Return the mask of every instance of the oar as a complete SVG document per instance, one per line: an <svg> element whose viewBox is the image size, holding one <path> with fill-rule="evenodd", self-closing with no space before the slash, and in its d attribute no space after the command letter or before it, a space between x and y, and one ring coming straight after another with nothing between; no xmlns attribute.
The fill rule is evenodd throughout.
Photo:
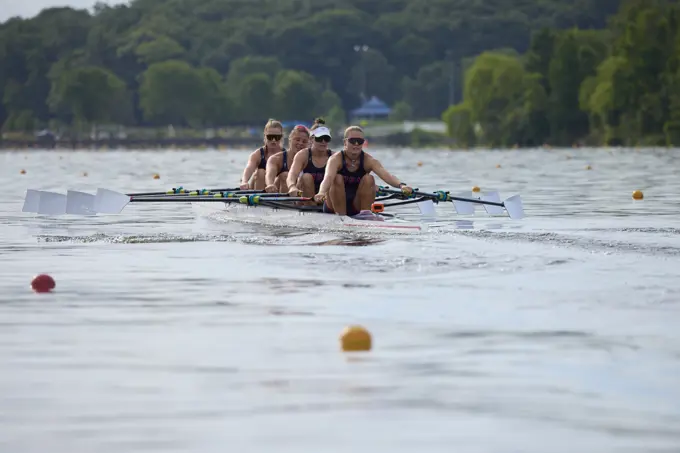
<svg viewBox="0 0 680 453"><path fill-rule="evenodd" d="M433 193L421 192L415 188L411 195L407 196L400 190L382 186L378 188L378 194L400 194L405 198L425 197L430 199L434 202L447 201L452 201L458 214L474 214L474 209L473 204L480 204L484 206L488 214L495 215L503 213L503 208L507 211L510 219L520 219L524 217L524 212L521 198L519 194L510 197L504 201L500 201L500 198L497 192L493 192L485 194L479 198L472 198L460 196L451 196L448 191L437 191Z"/></svg>
<svg viewBox="0 0 680 453"><path fill-rule="evenodd" d="M153 196L166 195L189 194L195 194L208 195L212 193L221 192L230 192L241 191L240 188L227 188L205 189L185 189L181 187L171 189L164 192L153 192L131 193L125 195L132 196ZM251 192L257 192L256 190Z"/></svg>
<svg viewBox="0 0 680 453"><path fill-rule="evenodd" d="M61 194L48 193L47 198L43 203L42 193L38 212L40 214L56 215L61 214L87 215L104 214L119 214L129 203L144 202L173 202L177 203L188 202L205 202L240 203L253 206L258 204L262 201L277 201L281 202L304 201L309 201L309 198L299 197L290 197L285 194L271 194L243 195L239 197L226 197L221 194L217 194L210 196L197 196L189 197L177 195L173 196L131 196L107 189L98 189L96 195L75 191L67 191L65 204L61 199ZM52 200L56 204L51 204Z"/></svg>

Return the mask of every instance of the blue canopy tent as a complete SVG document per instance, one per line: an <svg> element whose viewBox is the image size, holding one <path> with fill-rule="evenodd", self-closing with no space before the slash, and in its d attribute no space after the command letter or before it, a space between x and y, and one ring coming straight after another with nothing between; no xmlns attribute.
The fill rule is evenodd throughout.
<svg viewBox="0 0 680 453"><path fill-rule="evenodd" d="M352 110L351 115L355 118L384 118L388 117L391 112L391 110L383 101L379 100L376 96L372 96L369 100L365 102L362 106L356 109Z"/></svg>

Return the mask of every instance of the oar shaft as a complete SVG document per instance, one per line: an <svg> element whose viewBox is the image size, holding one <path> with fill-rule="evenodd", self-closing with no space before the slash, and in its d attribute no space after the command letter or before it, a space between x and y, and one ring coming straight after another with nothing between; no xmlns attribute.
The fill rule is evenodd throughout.
<svg viewBox="0 0 680 453"><path fill-rule="evenodd" d="M130 201L135 203L142 202L156 203L157 202L176 202L180 203L185 202L214 202L231 203L258 204L262 201L293 202L294 201L310 201L310 198L300 197L290 197L286 196L282 197L264 197L258 195L254 196L246 196L230 198L217 198L208 196L204 197L199 196L195 197L153 197L149 196L143 197L131 197Z"/></svg>
<svg viewBox="0 0 680 453"><path fill-rule="evenodd" d="M459 197L451 196L450 195L447 197L447 201L462 201L472 203L488 205L496 206L501 207L505 207L504 203L495 202L476 199Z"/></svg>
<svg viewBox="0 0 680 453"><path fill-rule="evenodd" d="M251 190L242 190L239 188L228 188L206 189L184 189L180 187L171 189L164 192L153 192L133 193L125 194L132 197L149 196L162 196L181 195L185 196L192 195L209 195L214 193L229 192L234 192L240 194L258 193L263 191Z"/></svg>
<svg viewBox="0 0 680 453"><path fill-rule="evenodd" d="M505 207L504 203L502 203L471 198L452 196L445 192L441 191L438 193L433 193L421 192L415 189L410 196L414 198L421 197L432 199L434 201L460 201L478 204L498 206L501 207ZM401 190L394 189L386 187L379 187L378 192L397 194L404 194Z"/></svg>
<svg viewBox="0 0 680 453"><path fill-rule="evenodd" d="M284 193L268 193L256 191L245 191L241 192L229 192L225 193L203 194L181 194L150 196L145 196L139 197L135 196L131 197L134 201L148 200L146 199L156 200L160 199L177 201L179 200L188 201L200 199L203 200L208 198L212 199L223 200L227 199L236 200L244 196L256 196L261 198L280 197L288 198L290 194Z"/></svg>

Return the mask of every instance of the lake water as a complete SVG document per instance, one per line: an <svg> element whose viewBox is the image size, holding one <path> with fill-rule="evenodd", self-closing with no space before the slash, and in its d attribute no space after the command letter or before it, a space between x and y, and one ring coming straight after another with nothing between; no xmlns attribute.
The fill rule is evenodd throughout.
<svg viewBox="0 0 680 453"><path fill-rule="evenodd" d="M503 199L519 192L528 218L519 221L487 216L482 210L461 222L451 206L438 205L439 222L422 235L361 237L343 233L313 232L242 224L198 216L189 205L158 204L130 205L118 216L46 218L20 212L26 189L143 191L177 187L203 188L235 186L245 161L246 151L152 151L56 152L28 151L0 153L0 384L0 451L16 453L222 452L226 451L327 452L680 452L680 150L654 149L527 150L459 152L370 149L395 175L422 190L498 189ZM361 324L373 334L374 348L368 353L343 353L337 337L346 325ZM53 294L35 294L28 288L33 275L49 272L58 284ZM631 192L642 189L645 200L633 201Z"/></svg>

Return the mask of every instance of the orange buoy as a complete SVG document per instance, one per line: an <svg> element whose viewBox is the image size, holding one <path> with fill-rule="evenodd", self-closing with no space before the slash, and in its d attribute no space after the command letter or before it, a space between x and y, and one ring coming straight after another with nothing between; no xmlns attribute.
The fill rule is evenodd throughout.
<svg viewBox="0 0 680 453"><path fill-rule="evenodd" d="M22 169L21 171L20 169L20 174L26 174L26 170Z"/></svg>
<svg viewBox="0 0 680 453"><path fill-rule="evenodd" d="M31 283L31 286L34 292L39 293L44 293L49 292L54 289L56 285L54 279L50 276L46 274L41 274L34 277Z"/></svg>
<svg viewBox="0 0 680 453"><path fill-rule="evenodd" d="M476 193L481 191L480 187L476 186L475 186L471 189L473 190L471 191Z"/></svg>
<svg viewBox="0 0 680 453"><path fill-rule="evenodd" d="M639 190L635 190L632 195L632 198L636 200L641 200L644 198L643 193L643 192Z"/></svg>
<svg viewBox="0 0 680 453"><path fill-rule="evenodd" d="M160 179L160 175L157 173L153 175L153 179L157 180Z"/></svg>
<svg viewBox="0 0 680 453"><path fill-rule="evenodd" d="M370 334L364 327L356 325L345 327L340 338L343 351L367 351L371 349L372 345L372 339Z"/></svg>

